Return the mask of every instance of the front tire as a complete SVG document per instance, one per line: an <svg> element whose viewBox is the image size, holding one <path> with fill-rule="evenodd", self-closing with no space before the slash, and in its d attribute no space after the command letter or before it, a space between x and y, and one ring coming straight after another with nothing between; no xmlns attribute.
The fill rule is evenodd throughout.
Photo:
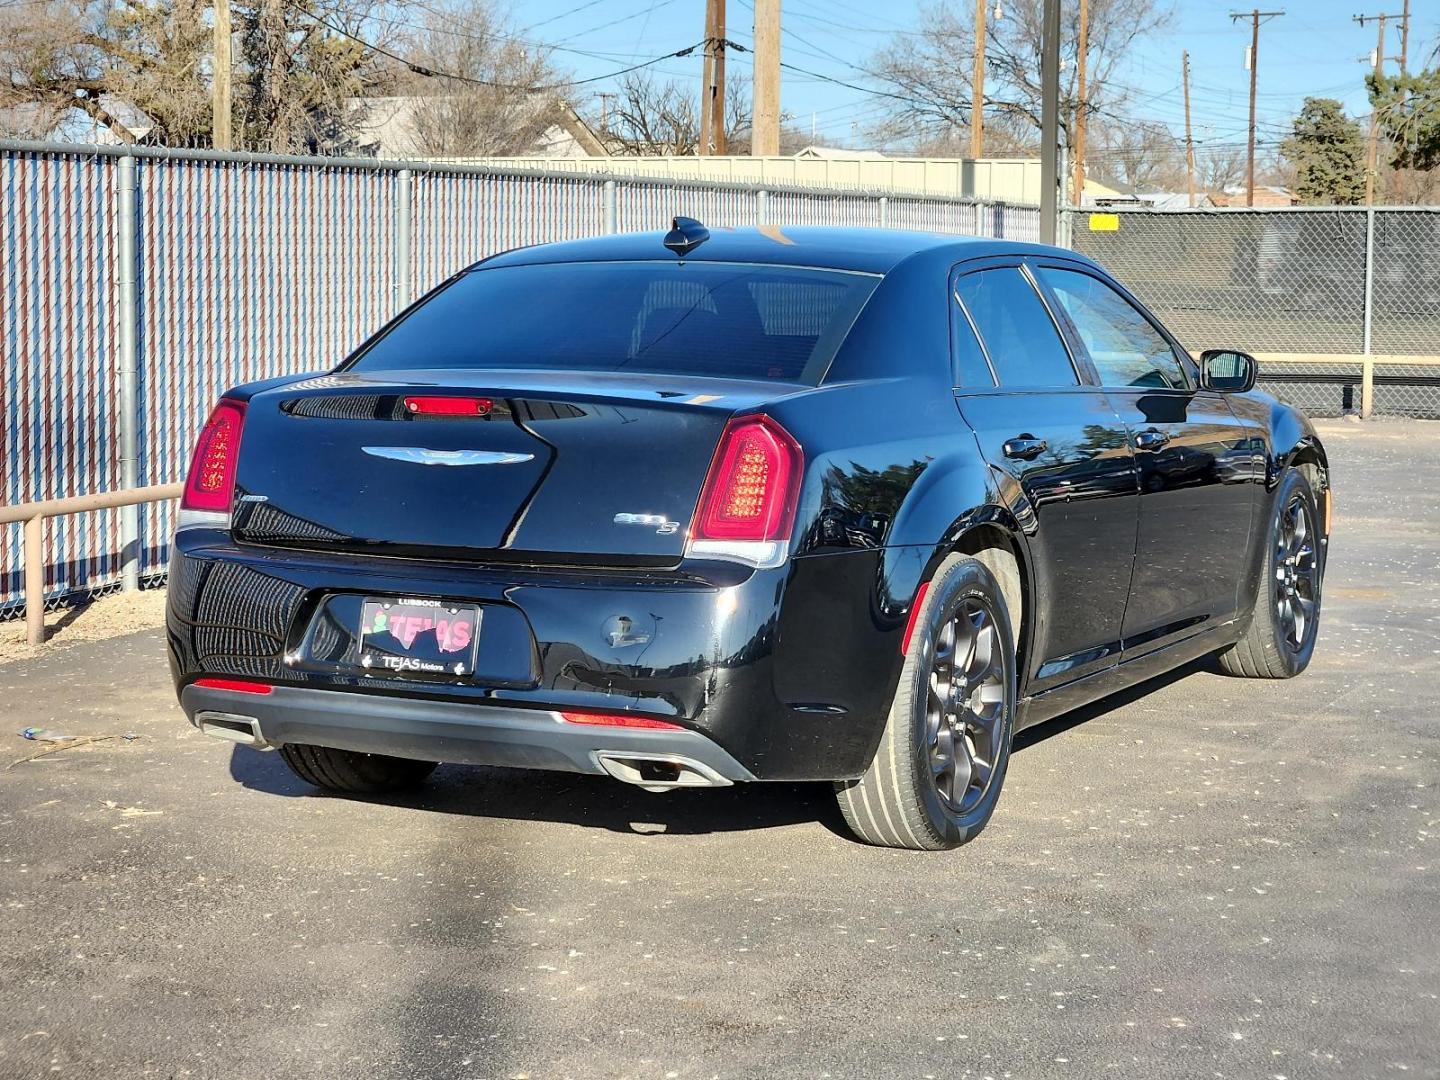
<svg viewBox="0 0 1440 1080"><path fill-rule="evenodd" d="M1294 677L1304 671L1312 658L1318 630L1325 551L1314 494L1303 472L1289 470L1277 491L1266 542L1266 553L1249 626L1241 639L1218 656L1224 672L1237 677L1282 679Z"/></svg>
<svg viewBox="0 0 1440 1080"><path fill-rule="evenodd" d="M437 763L370 754L336 748L301 744L286 744L279 747L280 756L297 776L313 786L343 794L379 794L415 786L424 780L436 767Z"/></svg>
<svg viewBox="0 0 1440 1080"><path fill-rule="evenodd" d="M972 558L951 555L935 573L919 613L880 746L865 773L857 780L836 783L837 799L846 822L858 838L874 845L923 850L951 849L976 838L988 822L998 801L1011 751L1016 697L1015 652L1011 618L999 585L986 566Z"/></svg>

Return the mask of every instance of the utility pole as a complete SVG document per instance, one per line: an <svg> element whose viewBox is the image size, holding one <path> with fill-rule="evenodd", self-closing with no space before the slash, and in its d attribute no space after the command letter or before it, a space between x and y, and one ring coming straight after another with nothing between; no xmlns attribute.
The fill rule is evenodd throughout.
<svg viewBox="0 0 1440 1080"><path fill-rule="evenodd" d="M753 59L753 85L752 156L775 156L779 154L780 86L780 34L781 0L754 0Z"/></svg>
<svg viewBox="0 0 1440 1080"><path fill-rule="evenodd" d="M225 151L232 149L232 88L231 23L229 0L213 0L212 126L212 145L214 149Z"/></svg>
<svg viewBox="0 0 1440 1080"><path fill-rule="evenodd" d="M702 99L700 121L700 136L698 153L703 156L723 155L728 152L725 124L725 0L707 0Z"/></svg>
<svg viewBox="0 0 1440 1080"><path fill-rule="evenodd" d="M1401 18L1401 48L1399 60L1401 77L1408 75L1408 43L1410 19L1410 0L1404 0Z"/></svg>
<svg viewBox="0 0 1440 1080"><path fill-rule="evenodd" d="M1077 105L1075 119L1073 162L1073 205L1077 207L1082 204L1085 174L1087 104L1086 77L1088 46L1088 0L1079 0L1079 15L1077 49Z"/></svg>
<svg viewBox="0 0 1440 1080"><path fill-rule="evenodd" d="M1055 244L1057 236L1057 215L1060 178L1058 168L1060 41L1061 24L1059 0L1044 0L1042 32L1041 83L1042 96L1041 121L1041 170L1040 243Z"/></svg>
<svg viewBox="0 0 1440 1080"><path fill-rule="evenodd" d="M1190 68L1187 51L1182 51L1182 77L1184 92L1186 158L1187 170L1188 206L1193 209L1195 205L1195 164L1191 120L1190 91Z"/></svg>
<svg viewBox="0 0 1440 1080"><path fill-rule="evenodd" d="M986 41L986 0L976 0L974 61L972 85L971 138L970 157L975 160L983 157L983 111Z"/></svg>
<svg viewBox="0 0 1440 1080"><path fill-rule="evenodd" d="M1252 41L1248 56L1248 65L1250 73L1249 118L1247 153L1247 206L1254 207L1255 173L1256 103L1258 64L1258 43L1261 21L1285 15L1283 10L1263 12L1253 8L1250 14L1230 12L1232 22L1248 17L1252 23Z"/></svg>
<svg viewBox="0 0 1440 1080"><path fill-rule="evenodd" d="M1363 27L1368 22L1376 22L1378 31L1377 46L1372 55L1373 73L1377 80L1382 76L1385 59L1385 24L1390 18L1403 19L1408 27L1408 1L1403 14L1356 15L1353 20ZM1378 175L1378 141L1379 127L1377 110L1372 107L1369 128L1366 173L1366 205L1373 205L1375 186ZM1402 32L1402 50L1407 43Z"/></svg>

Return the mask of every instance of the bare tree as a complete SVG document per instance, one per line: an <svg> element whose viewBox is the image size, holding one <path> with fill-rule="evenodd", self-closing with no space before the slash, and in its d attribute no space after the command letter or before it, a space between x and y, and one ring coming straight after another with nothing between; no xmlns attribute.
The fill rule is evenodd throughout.
<svg viewBox="0 0 1440 1080"><path fill-rule="evenodd" d="M1197 182L1201 189L1209 191L1222 191L1227 187L1239 184L1246 175L1246 146L1239 144L1218 144L1210 147L1202 147L1196 151Z"/></svg>
<svg viewBox="0 0 1440 1080"><path fill-rule="evenodd" d="M8 129L5 134L36 138L47 133L67 109L80 107L102 122L109 121L101 112L99 97L107 88L108 56L103 46L106 15L102 5L59 0L35 6L10 5L0 8L0 105L5 111L0 120Z"/></svg>
<svg viewBox="0 0 1440 1080"><path fill-rule="evenodd" d="M918 32L897 35L867 66L873 77L906 100L894 101L888 116L875 130L883 137L904 137L916 142L956 136L970 129L972 65L976 42L972 5L936 4L923 9ZM1043 0L1006 0L1003 18L986 20L987 71L985 100L987 145L993 138L1007 149L1032 141L1040 123L1040 65L1042 46ZM1128 92L1113 80L1116 66L1136 42L1166 25L1173 14L1167 0L1090 0L1087 82L1087 112L1092 115L1116 115ZM1061 127L1067 144L1077 102L1075 82L1079 8L1066 4L1062 34Z"/></svg>
<svg viewBox="0 0 1440 1080"><path fill-rule="evenodd" d="M677 80L659 82L646 72L635 72L624 76L614 104L609 107L607 127L602 136L612 154L621 156L690 155L697 153L699 138L698 103L692 87ZM732 82L728 89L726 104L726 125L732 144L738 146L742 133L750 129L749 96L743 83Z"/></svg>
<svg viewBox="0 0 1440 1080"><path fill-rule="evenodd" d="M1110 122L1096 125L1090 132L1087 162L1090 174L1097 179L1114 181L1135 191L1177 190L1185 185L1183 150L1166 125L1153 122L1138 121L1125 124Z"/></svg>
<svg viewBox="0 0 1440 1080"><path fill-rule="evenodd" d="M408 128L417 153L441 156L503 156L529 152L541 134L553 124L560 104L558 88L565 78L552 63L550 55L516 40L492 0L462 0L445 8L427 8L424 26L410 44L408 52L424 69L444 75L411 74L401 85L419 98L410 113Z"/></svg>

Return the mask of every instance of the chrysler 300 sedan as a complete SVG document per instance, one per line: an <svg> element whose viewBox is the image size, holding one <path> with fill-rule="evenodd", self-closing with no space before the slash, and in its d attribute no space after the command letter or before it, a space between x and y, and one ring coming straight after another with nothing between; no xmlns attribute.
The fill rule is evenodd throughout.
<svg viewBox="0 0 1440 1080"><path fill-rule="evenodd" d="M420 300L328 372L251 383L225 392L199 435L178 521L168 599L168 648L181 705L203 732L279 754L304 781L339 792L373 793L419 782L441 761L601 774L653 791L765 780L833 781L844 819L865 842L937 850L975 838L998 805L1015 732L1209 653L1232 675L1284 679L1304 670L1315 648L1331 506L1326 453L1304 416L1254 388L1254 358L1227 348L1192 355L1104 268L1071 252L1032 244L893 231L808 228L710 231L680 218L670 232L600 238L513 250L468 267Z"/></svg>

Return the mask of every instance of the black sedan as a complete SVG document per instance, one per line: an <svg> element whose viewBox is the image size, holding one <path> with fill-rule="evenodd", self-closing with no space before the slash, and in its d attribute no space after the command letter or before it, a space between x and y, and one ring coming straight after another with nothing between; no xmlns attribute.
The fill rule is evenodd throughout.
<svg viewBox="0 0 1440 1080"><path fill-rule="evenodd" d="M761 780L831 780L854 833L876 845L948 849L978 835L997 806L1015 732L1208 653L1233 675L1279 678L1301 673L1315 649L1331 503L1326 453L1303 415L1254 389L1255 360L1234 350L1191 355L1103 268L1069 251L1030 244L878 230L716 230L679 218L672 232L600 238L511 251L469 267L417 302L330 372L254 383L226 392L199 437L182 504L169 587L168 644L179 700L192 722L211 735L279 753L305 781L340 792L376 792L419 782L441 761L606 774L653 791Z"/></svg>

